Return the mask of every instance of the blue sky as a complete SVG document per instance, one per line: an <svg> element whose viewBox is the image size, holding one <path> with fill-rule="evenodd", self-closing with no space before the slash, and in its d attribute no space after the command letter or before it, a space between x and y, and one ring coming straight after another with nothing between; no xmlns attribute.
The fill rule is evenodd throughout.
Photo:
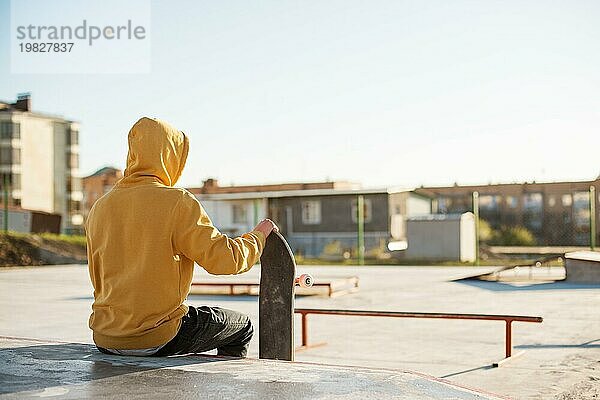
<svg viewBox="0 0 600 400"><path fill-rule="evenodd" d="M190 158L180 184L193 187L208 177L217 177L224 184L262 183L340 179L361 182L367 186L398 186L527 181L582 180L600 175L600 23L600 1L227 1L153 1L151 12L152 73L143 74L41 75L10 74L9 54L10 1L0 0L0 99L13 100L18 92L32 91L34 110L64 115L81 122L81 172L85 175L106 164L124 168L128 128L142 115L165 119L191 136Z"/></svg>

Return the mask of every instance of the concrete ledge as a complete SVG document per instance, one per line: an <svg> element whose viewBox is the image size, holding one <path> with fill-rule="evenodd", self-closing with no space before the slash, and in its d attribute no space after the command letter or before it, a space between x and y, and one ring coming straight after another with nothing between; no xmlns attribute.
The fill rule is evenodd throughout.
<svg viewBox="0 0 600 400"><path fill-rule="evenodd" d="M56 343L14 338L0 337L0 398L27 398L52 397L63 399L99 398L108 399L191 398L216 399L263 399L267 398L298 399L330 398L347 399L498 399L503 397L455 385L447 381L414 372L263 360L204 356L171 357L167 358L110 356L99 353L93 345L77 343Z"/></svg>
<svg viewBox="0 0 600 400"><path fill-rule="evenodd" d="M590 251L579 251L575 252L566 253L565 256L566 281L576 283L600 283L600 252Z"/></svg>

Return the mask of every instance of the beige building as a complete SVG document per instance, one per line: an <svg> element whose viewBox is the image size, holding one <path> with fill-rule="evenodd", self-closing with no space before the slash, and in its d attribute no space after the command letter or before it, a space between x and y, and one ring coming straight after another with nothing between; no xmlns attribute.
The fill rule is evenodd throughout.
<svg viewBox="0 0 600 400"><path fill-rule="evenodd" d="M0 184L8 180L10 189L9 202L13 205L26 209L61 214L61 233L81 233L83 220L81 203L83 197L80 180L78 176L79 160L79 146L78 142L79 128L77 123L59 116L36 112L31 110L31 99L29 94L19 95L16 103L0 102Z"/></svg>

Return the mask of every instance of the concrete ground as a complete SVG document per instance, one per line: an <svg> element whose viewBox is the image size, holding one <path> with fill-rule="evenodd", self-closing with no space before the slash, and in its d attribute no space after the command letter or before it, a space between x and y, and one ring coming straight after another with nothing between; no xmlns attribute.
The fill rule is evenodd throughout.
<svg viewBox="0 0 600 400"><path fill-rule="evenodd" d="M469 389L435 378L412 372L393 370L336 366L310 363L204 356L192 356L161 358L122 357L100 354L93 345L73 343L47 343L30 340L0 339L0 398L24 398L57 397L64 399L144 399L153 398L186 399L191 398L220 399L374 399L434 400L445 399L469 400L498 399L502 397L475 390Z"/></svg>
<svg viewBox="0 0 600 400"><path fill-rule="evenodd" d="M299 272L308 272L318 278L356 275L360 277L360 290L356 293L335 298L313 296L297 298L296 307L432 312L509 314L542 316L545 321L541 324L515 322L513 326L513 344L516 351L525 350L524 355L499 368L491 368L491 363L504 357L504 323L493 321L465 321L332 316L309 315L309 338L311 343L327 342L327 345L297 352L297 361L414 371L451 381L457 384L520 399L594 399L600 397L600 285L574 285L561 282L533 284L451 280L488 269L442 267L299 267ZM86 266L57 266L32 268L9 268L0 270L0 336L84 343L92 343L87 324L92 299ZM256 326L258 322L258 299L254 296L196 296L188 298L191 305L216 305L248 313ZM1 343L2 348L30 345L27 341L5 338ZM249 356L258 357L258 340L253 339ZM259 270L255 267L243 280L257 279ZM197 279L211 279L198 269Z"/></svg>

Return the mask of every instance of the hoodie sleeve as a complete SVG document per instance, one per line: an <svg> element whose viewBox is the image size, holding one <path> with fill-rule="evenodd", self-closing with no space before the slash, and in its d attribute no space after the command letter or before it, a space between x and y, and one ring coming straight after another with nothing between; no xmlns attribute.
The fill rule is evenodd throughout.
<svg viewBox="0 0 600 400"><path fill-rule="evenodd" d="M217 275L227 275L238 274L248 271L259 259L265 244L265 237L263 233L258 231L253 231L232 239L221 233L213 224L198 200L190 193L186 191L176 206L174 226L174 246L177 251L202 266L207 272Z"/></svg>

